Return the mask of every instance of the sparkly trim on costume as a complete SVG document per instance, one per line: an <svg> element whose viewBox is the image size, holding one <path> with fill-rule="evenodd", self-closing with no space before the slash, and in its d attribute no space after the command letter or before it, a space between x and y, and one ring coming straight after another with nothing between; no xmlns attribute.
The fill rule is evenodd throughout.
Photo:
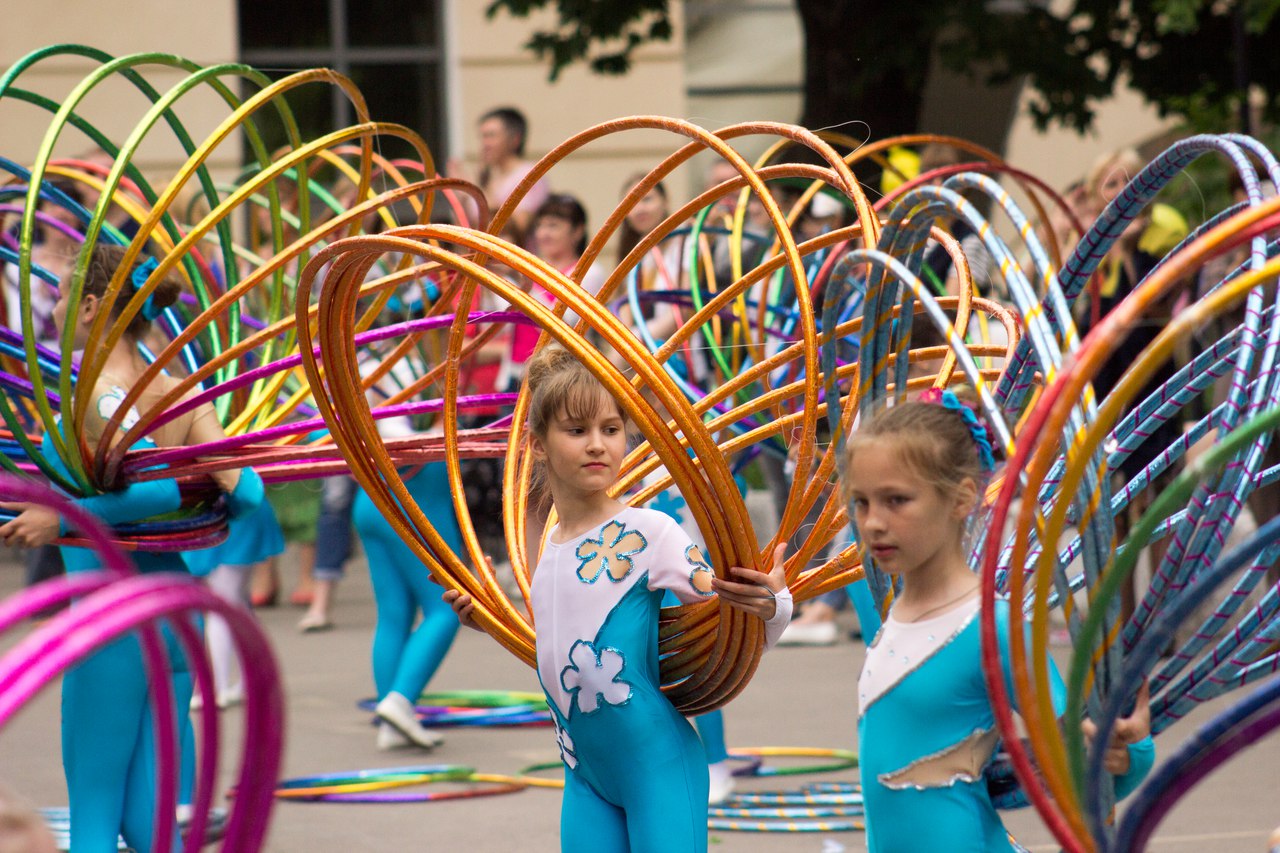
<svg viewBox="0 0 1280 853"><path fill-rule="evenodd" d="M972 783L982 778L983 769L989 760L999 739L998 732L993 728L975 730L961 741L936 752L920 757L899 770L878 775L877 780L890 790L922 790L951 787L959 782Z"/></svg>
<svg viewBox="0 0 1280 853"><path fill-rule="evenodd" d="M591 642L579 640L571 648L568 655L570 662L561 672L560 679L562 688L571 695L582 713L591 714L598 710L602 704L617 706L625 705L632 696L632 686L619 678L625 666L625 658L619 650L608 647L597 649Z"/></svg>
<svg viewBox="0 0 1280 853"><path fill-rule="evenodd" d="M860 700L859 718L863 717L874 704L889 693L908 676L914 672L957 639L978 616L979 609L975 608L971 614L941 642L926 654L917 659L910 667L903 670L894 681L887 685L875 696L868 701ZM883 627L873 644L873 648L885 632ZM864 674L869 674L868 670L864 669Z"/></svg>
<svg viewBox="0 0 1280 853"><path fill-rule="evenodd" d="M616 583L625 579L635 567L632 558L642 553L648 546L648 539L638 530L628 530L624 522L613 520L604 525L600 530L599 539L586 538L576 547L575 554L581 562L577 570L578 578L586 583L594 583L602 573L606 573L610 580Z"/></svg>
<svg viewBox="0 0 1280 853"><path fill-rule="evenodd" d="M575 769L578 763L575 746L570 735L560 722L556 713L552 717L557 737L557 743L562 761L571 770Z"/></svg>
<svg viewBox="0 0 1280 853"><path fill-rule="evenodd" d="M690 585L698 594L707 597L712 597L715 593L711 583L714 573L701 549L696 544L692 544L685 550L685 558L693 568L690 574Z"/></svg>

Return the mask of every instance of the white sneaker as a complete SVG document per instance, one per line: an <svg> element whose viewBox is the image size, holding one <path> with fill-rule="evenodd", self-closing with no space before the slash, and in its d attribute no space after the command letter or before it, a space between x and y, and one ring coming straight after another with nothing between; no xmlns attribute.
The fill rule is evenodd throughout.
<svg viewBox="0 0 1280 853"><path fill-rule="evenodd" d="M409 747L413 745L411 741L397 729L388 722L381 721L377 727L376 746L379 751L390 751Z"/></svg>
<svg viewBox="0 0 1280 853"><path fill-rule="evenodd" d="M838 634L838 629L834 621L804 623L802 622L792 622L786 627L777 641L777 645L793 645L826 646L834 644L837 640Z"/></svg>
<svg viewBox="0 0 1280 853"><path fill-rule="evenodd" d="M379 718L394 727L415 745L425 749L431 749L443 743L444 739L439 733L423 727L420 723L412 703L404 696L392 691L376 707L375 712Z"/></svg>
<svg viewBox="0 0 1280 853"><path fill-rule="evenodd" d="M726 801L733 794L735 783L729 763L726 759L725 761L708 764L709 782L709 792L708 799L709 805L717 805Z"/></svg>
<svg viewBox="0 0 1280 853"><path fill-rule="evenodd" d="M217 704L220 709L226 709L243 703L244 699L244 689L242 681L235 684L218 693L217 698Z"/></svg>

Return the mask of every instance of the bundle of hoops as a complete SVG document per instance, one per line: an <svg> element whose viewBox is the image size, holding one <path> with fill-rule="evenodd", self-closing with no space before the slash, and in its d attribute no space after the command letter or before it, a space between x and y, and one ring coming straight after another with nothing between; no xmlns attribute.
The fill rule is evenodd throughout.
<svg viewBox="0 0 1280 853"><path fill-rule="evenodd" d="M1266 574L1277 553L1274 518L1226 549L1247 500L1280 474L1269 452L1280 392L1276 241L1280 200L1263 197L1258 173L1280 185L1280 162L1256 140L1232 134L1186 138L1155 159L1115 198L1067 256L1036 224L1065 203L1034 177L963 141L913 137L867 143L763 121L710 130L677 119L635 115L586 129L549 151L496 212L473 184L437 176L431 153L412 130L376 121L350 79L320 68L273 81L244 64L205 66L158 52L117 58L90 48L63 45L29 54L0 78L0 99L47 110L51 122L30 152L4 152L0 205L19 219L0 256L17 266L21 331L0 330L0 466L81 497L151 478L177 476L183 486L183 513L108 534L120 548L184 551L225 536L225 513L207 474L252 465L271 481L350 471L436 579L475 598L477 621L516 657L532 664L535 634L529 611L527 396L468 389L479 350L510 324L531 325L578 356L623 406L645 439L627 458L617 493L638 504L675 484L698 520L713 570L760 565L777 541L799 541L785 572L800 601L864 576L881 606L892 598L891 580L851 544L809 569L849 517L830 483L855 418L917 390L963 381L974 387L1008 461L987 494L990 522L972 554L986 598L1011 597L1014 691L1031 735L1025 747L1015 735L988 608L984 608L984 664L1010 758L1028 797L1066 850L1140 850L1166 812L1199 780L1280 723L1280 685L1274 680L1229 707L1159 765L1115 828L1097 750L1086 750L1077 728L1055 724L1043 662L1051 612L1064 615L1073 643L1068 714L1099 720L1098 744L1148 680L1156 734L1204 701L1258 681L1280 667L1280 588ZM655 129L670 135L672 152L634 185L591 237L578 265L566 275L499 236L524 194L559 164L608 139ZM1082 341L1071 308L1118 237L1168 183L1199 156L1225 156L1239 173L1247 198L1195 229ZM665 689L681 711L700 714L732 700L756 672L763 640L760 622L713 602L664 610L659 643ZM84 242L66 290L73 311L94 242L125 245L127 271L147 256L155 261L114 323L98 322L78 362L69 335L52 347L35 340L32 295L49 276L31 261L36 225L61 228ZM83 439L88 396L110 350L164 276L183 280L184 298L158 316L144 377L123 399L95 448ZM681 205L620 261L594 295L580 285L630 208L699 152L713 152L739 174ZM504 531L519 596L509 597L484 557L465 498L462 461L484 456L505 458ZM757 453L793 456L797 471L775 536L760 550L733 473ZM871 205L852 172L871 159L889 170L889 147L943 141L972 161L916 176ZM445 461L465 544L452 553L402 486L399 466ZM1109 394L1098 400L1091 381L1139 321L1170 302L1182 306ZM330 87L352 103L357 123L306 139L289 106L302 87ZM204 402L213 402L229 438L206 446L137 448L157 428ZM127 139L112 139L91 121L95 94L117 78L134 86L147 105ZM1012 307L978 296L953 223L981 236ZM687 265L661 291L644 291L636 271L648 253L675 237L692 242ZM93 68L63 100L22 88L32 67L72 57ZM1192 401L1206 401L1182 435L1121 483L1121 464ZM680 321L665 341L625 324L611 306L667 301ZM184 99L208 89L227 103L226 119L206 139L194 140L183 123ZM800 241L791 228L817 193L844 207L849 224ZM161 182L134 164L143 142L164 135L181 145L187 160ZM1145 547L1165 539L1133 617L1122 620L1116 597ZM940 296L921 276L930 239L950 255L959 276L958 296ZM1247 245L1247 260L1199 293L1173 300L1208 260ZM444 433L382 441L376 421L399 416L438 420ZM218 149L243 142L249 163L234 184L219 184L207 164ZM1218 331L1153 391L1142 391L1179 346L1214 320ZM315 777L289 789L340 796L369 780ZM162 371L180 378L172 392L124 420ZM1212 445L1157 495L1152 484L1198 442ZM1154 498L1139 523L1120 536L1113 517L1146 493ZM752 163L734 145L762 133L777 143ZM107 154L104 163L58 155L87 138ZM712 234L730 246L729 281L705 247ZM373 406L365 392L390 375L399 390ZM694 347L705 353L712 372L697 379L686 363ZM422 781L458 781L462 768L426 769ZM744 225L750 200L764 208L765 232ZM85 207L53 183L73 182L97 202ZM769 190L785 183L800 193L785 211ZM69 210L79 225L54 224L41 204ZM43 456L35 434L52 430L57 464ZM122 270L103 299L112 305L125 290ZM1161 654L1183 627L1189 636L1163 664ZM511 276L553 294L550 308ZM737 204L722 224L712 212L723 199ZM149 74L183 75L162 92ZM166 608L209 605L174 594ZM244 240L231 227L235 217L254 223ZM669 473L662 482L639 485L659 465ZM482 311L489 296L506 301L507 311ZM1072 595L1084 589L1091 607L1082 615ZM5 479L5 498L29 488ZM909 365L937 364L912 378Z"/></svg>

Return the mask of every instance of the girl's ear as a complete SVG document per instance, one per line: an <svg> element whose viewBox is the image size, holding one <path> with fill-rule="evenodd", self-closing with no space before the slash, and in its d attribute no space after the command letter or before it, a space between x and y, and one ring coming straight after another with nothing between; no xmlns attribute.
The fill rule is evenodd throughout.
<svg viewBox="0 0 1280 853"><path fill-rule="evenodd" d="M978 485L972 477L965 477L957 487L955 494L955 501L952 512L955 518L964 519L975 510L979 495Z"/></svg>
<svg viewBox="0 0 1280 853"><path fill-rule="evenodd" d="M100 298L96 295L92 294L83 294L81 300L78 311L82 323L86 324L91 324L94 320L101 306Z"/></svg>
<svg viewBox="0 0 1280 853"><path fill-rule="evenodd" d="M530 448L535 459L539 461L545 461L546 457L546 453L545 446L541 438L530 430L529 437Z"/></svg>

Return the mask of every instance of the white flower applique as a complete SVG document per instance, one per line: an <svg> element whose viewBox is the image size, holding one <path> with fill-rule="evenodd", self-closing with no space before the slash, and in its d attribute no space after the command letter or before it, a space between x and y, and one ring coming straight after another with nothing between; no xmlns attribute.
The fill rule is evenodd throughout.
<svg viewBox="0 0 1280 853"><path fill-rule="evenodd" d="M621 652L611 648L598 649L590 642L579 640L570 648L569 657L570 664L562 670L560 678L562 686L567 693L574 694L580 711L587 714L595 712L601 704L622 705L631 698L632 686L618 678L626 662Z"/></svg>
<svg viewBox="0 0 1280 853"><path fill-rule="evenodd" d="M570 770L575 769L578 763L576 755L575 746L571 737L565 728L562 727L559 721L553 713L553 721L557 734L557 742L562 760Z"/></svg>
<svg viewBox="0 0 1280 853"><path fill-rule="evenodd" d="M104 422L108 422L115 414L123 403L127 392L119 386L113 386L98 398L97 409L99 416ZM136 407L131 406L129 410L121 420L120 428L126 430L130 428L138 422L140 417Z"/></svg>

